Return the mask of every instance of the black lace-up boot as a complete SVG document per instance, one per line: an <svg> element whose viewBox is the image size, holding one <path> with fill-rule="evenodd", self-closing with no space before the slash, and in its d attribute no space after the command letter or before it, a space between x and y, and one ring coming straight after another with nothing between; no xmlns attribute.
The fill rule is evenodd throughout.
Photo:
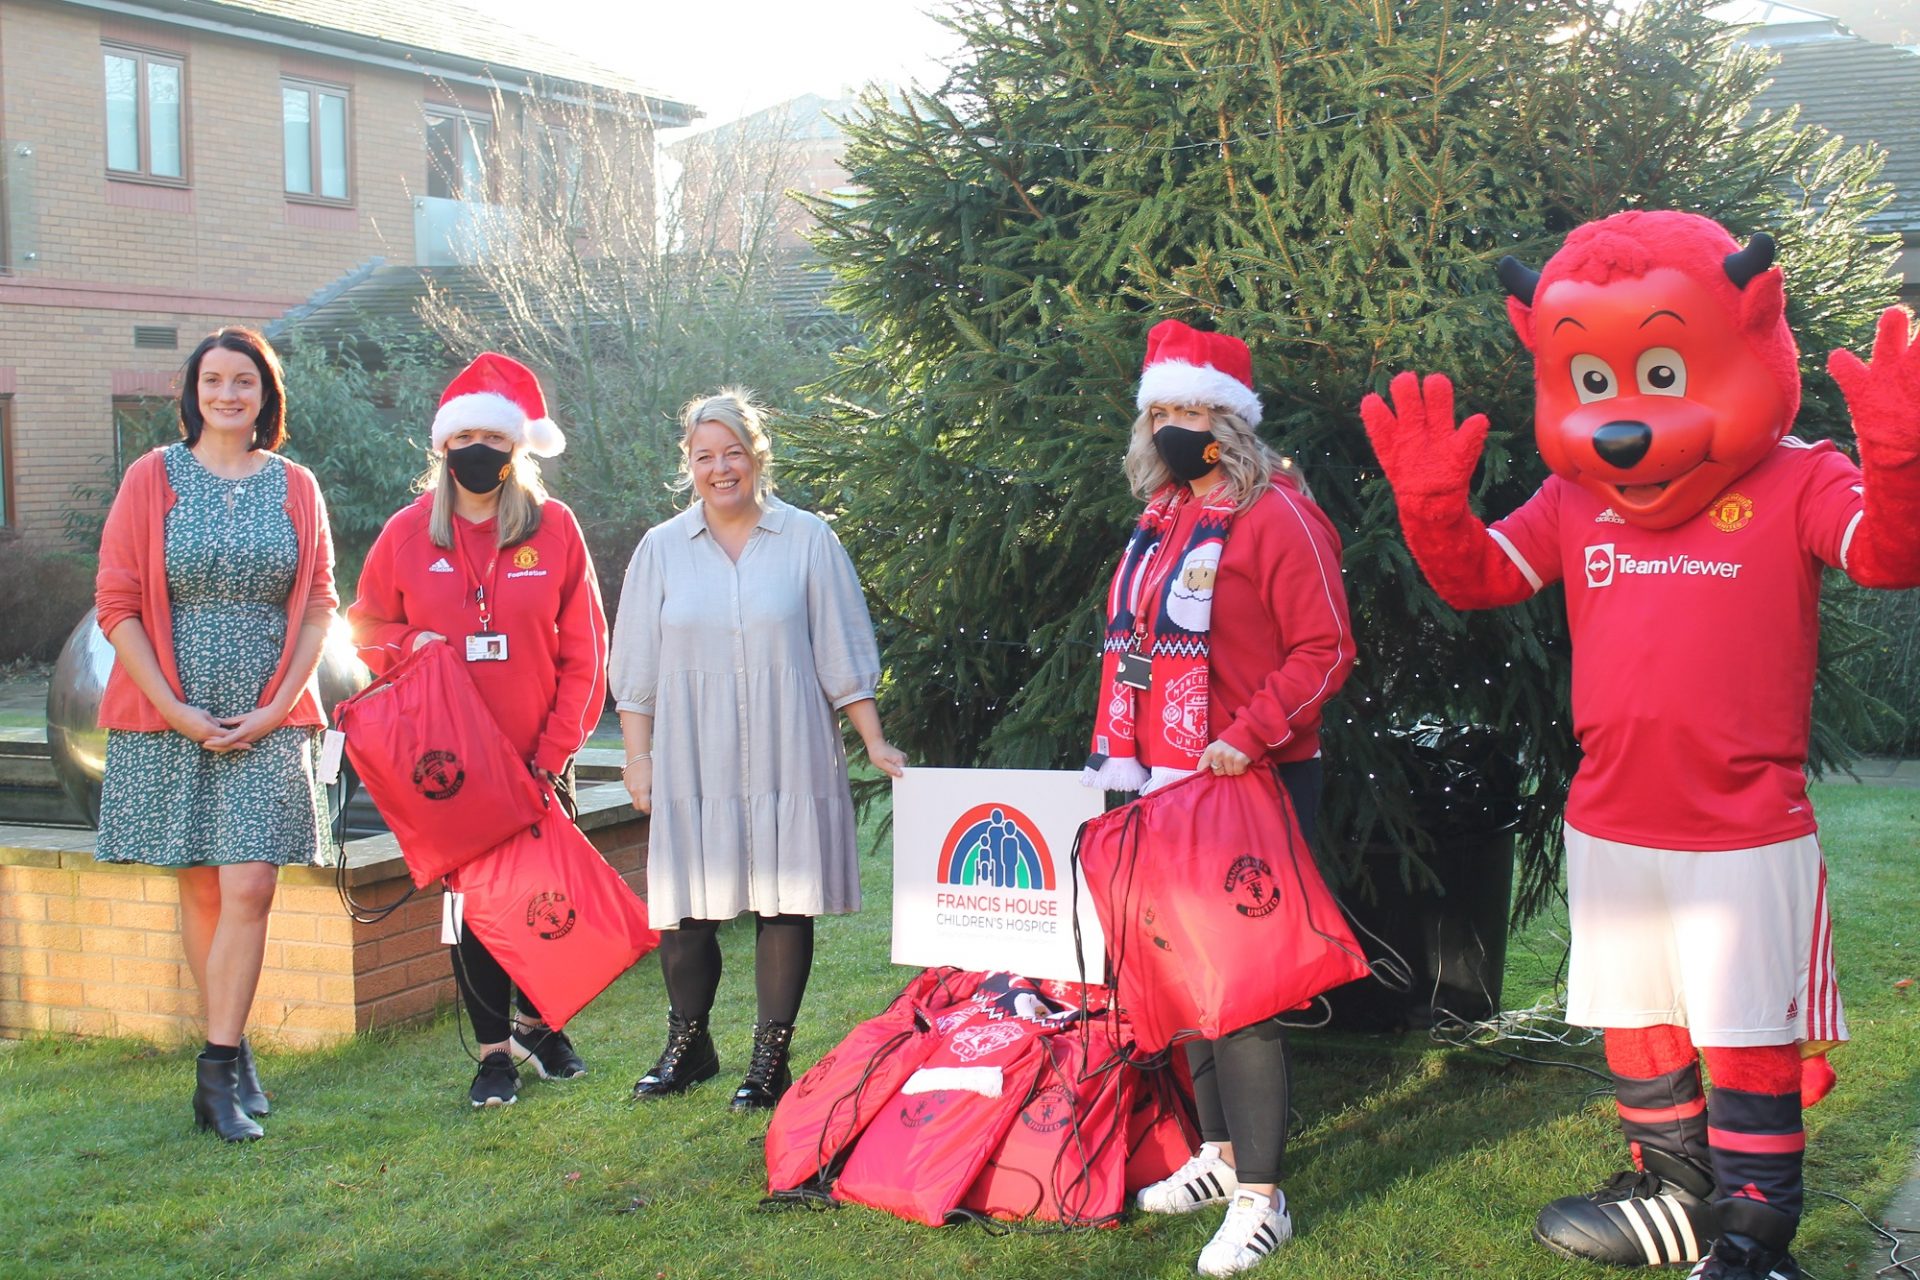
<svg viewBox="0 0 1920 1280"><path fill-rule="evenodd" d="M666 1096L679 1093L718 1074L720 1065L705 1019L687 1019L670 1009L668 1015L668 1037L666 1045L655 1064L633 1087L632 1098L639 1099Z"/></svg>
<svg viewBox="0 0 1920 1280"><path fill-rule="evenodd" d="M730 1100L730 1109L736 1112L771 1109L792 1084L789 1059L794 1026L790 1023L767 1022L756 1026L752 1056L745 1078Z"/></svg>

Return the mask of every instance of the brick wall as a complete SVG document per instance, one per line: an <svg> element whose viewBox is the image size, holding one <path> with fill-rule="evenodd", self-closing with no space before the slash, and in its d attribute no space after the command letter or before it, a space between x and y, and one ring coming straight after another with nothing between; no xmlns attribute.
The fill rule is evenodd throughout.
<svg viewBox="0 0 1920 1280"><path fill-rule="evenodd" d="M413 196L425 193L428 171L421 107L448 95L424 73L373 67L182 28L135 23L85 7L42 0L9 0L0 6L0 143L33 151L10 202L26 212L11 229L16 252L29 245L37 256L0 275L0 378L13 371L13 485L17 524L29 537L56 538L75 485L106 482L113 448L110 383L114 373L172 377L197 339L225 322L269 322L374 256L405 265L415 262ZM106 39L178 52L185 57L187 187L145 185L106 177L103 43ZM283 74L348 86L350 209L300 203L284 195L280 82ZM176 326L182 347L173 351L134 348L135 325ZM523 104L509 98L508 118L495 122L502 164L519 164L514 127ZM486 106L486 94L468 91L473 105Z"/></svg>
<svg viewBox="0 0 1920 1280"><path fill-rule="evenodd" d="M0 1036L52 1033L132 1036L169 1044L194 1041L204 1034L200 1000L181 950L176 879L171 872L146 867L97 865L91 859L92 833L54 829L0 828ZM270 924L263 971L248 1030L252 1037L290 1047L312 1047L422 1018L453 1001L450 961L439 939L441 893L437 887L420 893L383 921L366 925L349 919L338 898L332 868L284 868ZM644 889L646 823L625 806L623 794L584 804L583 825L596 846L637 892ZM404 893L409 883L390 836L349 843L350 886L356 899L371 908L388 904Z"/></svg>

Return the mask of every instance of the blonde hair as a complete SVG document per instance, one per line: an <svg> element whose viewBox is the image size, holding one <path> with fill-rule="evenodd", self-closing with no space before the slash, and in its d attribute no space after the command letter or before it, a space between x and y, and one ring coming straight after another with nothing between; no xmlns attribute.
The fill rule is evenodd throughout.
<svg viewBox="0 0 1920 1280"><path fill-rule="evenodd" d="M515 545L532 537L541 526L541 507L548 497L536 461L522 448L515 445L501 489L496 517L497 547ZM431 454L427 468L414 482L415 492L432 492L429 530L430 542L444 550L453 547L454 489L455 481L443 451Z"/></svg>
<svg viewBox="0 0 1920 1280"><path fill-rule="evenodd" d="M1236 514L1244 513L1259 500L1275 477L1292 484L1303 496L1312 497L1304 477L1291 458L1283 456L1266 443L1243 417L1215 406L1207 406L1213 433L1221 446L1220 462L1226 494L1234 497ZM1154 445L1151 406L1134 420L1123 468L1133 494L1144 502L1174 480Z"/></svg>
<svg viewBox="0 0 1920 1280"><path fill-rule="evenodd" d="M673 485L676 490L685 491L692 487L691 458L691 437L698 427L708 422L715 422L728 428L752 457L754 469L754 488L756 501L764 501L774 488L771 470L772 456L769 438L765 429L766 407L759 402L751 390L739 387L722 387L712 394L695 398L682 407L680 419L682 429L680 469Z"/></svg>

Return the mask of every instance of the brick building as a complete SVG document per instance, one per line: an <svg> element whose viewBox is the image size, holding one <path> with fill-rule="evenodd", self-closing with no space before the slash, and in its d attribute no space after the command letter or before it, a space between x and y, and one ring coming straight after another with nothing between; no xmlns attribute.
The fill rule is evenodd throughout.
<svg viewBox="0 0 1920 1280"><path fill-rule="evenodd" d="M502 249L485 241L486 211L508 191L562 201L570 184L627 180L651 189L652 130L689 124L696 112L568 51L460 5L430 0L9 0L0 7L0 524L37 539L56 537L76 486L108 483L127 460L116 423L138 419L141 399L173 394L178 366L199 336L225 322L265 323L377 261L434 267ZM583 105L633 131L632 173L582 174L579 149L559 122Z"/></svg>

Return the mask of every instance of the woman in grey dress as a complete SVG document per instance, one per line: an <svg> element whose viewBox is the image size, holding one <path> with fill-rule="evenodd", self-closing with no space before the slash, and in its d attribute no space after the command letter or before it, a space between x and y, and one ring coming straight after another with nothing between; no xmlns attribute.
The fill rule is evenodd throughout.
<svg viewBox="0 0 1920 1280"><path fill-rule="evenodd" d="M183 441L145 455L124 476L103 532L96 596L99 623L117 653L99 718L109 732L96 859L177 868L183 953L207 1005L206 1039L192 1104L197 1124L232 1142L258 1139L268 1106L243 1033L259 976L279 865L315 863L332 847L326 804L315 774L323 719L313 678L336 601L326 512L312 474L273 452L285 437L284 393L278 360L263 337L245 328L225 328L203 340L187 361L180 407Z"/></svg>
<svg viewBox="0 0 1920 1280"><path fill-rule="evenodd" d="M697 499L686 511L646 533L631 559L621 597L611 655L611 680L626 744L624 779L636 807L651 814L647 886L651 922L663 932L660 954L670 1004L666 1048L632 1091L637 1099L678 1093L720 1071L707 1022L720 976L719 924L749 910L756 915L757 1020L750 1066L730 1105L737 1111L771 1108L791 1082L788 1051L813 956L813 916L856 911L860 904L854 818L836 711L847 715L877 768L899 777L906 760L882 733L875 698L881 668L872 629L853 565L826 523L773 497L761 410L744 391L725 389L682 410L683 480Z"/></svg>

